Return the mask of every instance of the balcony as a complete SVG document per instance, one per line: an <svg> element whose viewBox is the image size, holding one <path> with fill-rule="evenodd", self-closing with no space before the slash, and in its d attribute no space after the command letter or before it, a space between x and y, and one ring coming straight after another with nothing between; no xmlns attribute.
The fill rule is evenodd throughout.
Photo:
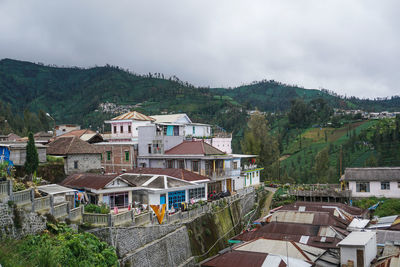
<svg viewBox="0 0 400 267"><path fill-rule="evenodd" d="M240 169L226 168L216 168L215 170L211 169L202 170L203 175L210 177L212 179L225 178L229 177L236 176L240 175Z"/></svg>

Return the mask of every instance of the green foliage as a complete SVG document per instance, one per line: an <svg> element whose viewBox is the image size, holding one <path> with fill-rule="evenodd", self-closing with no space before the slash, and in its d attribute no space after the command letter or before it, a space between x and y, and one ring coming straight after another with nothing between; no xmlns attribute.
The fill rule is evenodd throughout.
<svg viewBox="0 0 400 267"><path fill-rule="evenodd" d="M26 148L26 159L24 167L26 172L26 173L31 175L36 172L38 167L39 163L38 153L36 148L34 138L32 132L30 132L28 136L28 142Z"/></svg>
<svg viewBox="0 0 400 267"><path fill-rule="evenodd" d="M276 138L270 135L270 129L267 121L264 115L256 111L250 118L248 125L248 129L245 133L244 138L241 144L242 146L242 151L247 154L259 155L257 160L259 164L263 167L268 169L272 168L273 164L278 160L279 156L278 142L277 142ZM268 174L268 171L263 172Z"/></svg>
<svg viewBox="0 0 400 267"><path fill-rule="evenodd" d="M374 212L373 215L380 217L382 217L400 214L400 199L391 199L381 198L372 197L368 198L365 198L357 200L353 202L354 205L363 209L367 209L372 206L378 203L379 202L380 203L378 207Z"/></svg>
<svg viewBox="0 0 400 267"><path fill-rule="evenodd" d="M90 213L107 214L111 213L110 212L110 209L107 205L103 204L100 206L93 204L89 204L85 206L85 212Z"/></svg>
<svg viewBox="0 0 400 267"><path fill-rule="evenodd" d="M16 192L21 191L27 189L26 185L20 181L16 180L14 180L13 183L13 192Z"/></svg>
<svg viewBox="0 0 400 267"><path fill-rule="evenodd" d="M69 228L62 226L60 231L54 235L46 234L29 236L22 240L10 240L0 244L0 263L4 266L118 266L118 259L114 249L90 233L75 233Z"/></svg>
<svg viewBox="0 0 400 267"><path fill-rule="evenodd" d="M46 159L48 163L57 164L61 164L63 165L64 163L64 159L61 157L59 157L47 155L46 158Z"/></svg>

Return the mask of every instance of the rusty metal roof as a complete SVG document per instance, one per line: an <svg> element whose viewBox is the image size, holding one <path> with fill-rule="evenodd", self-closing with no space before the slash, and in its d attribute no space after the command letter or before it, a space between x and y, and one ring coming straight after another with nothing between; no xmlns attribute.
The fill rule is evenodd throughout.
<svg viewBox="0 0 400 267"><path fill-rule="evenodd" d="M364 213L366 211L362 209L361 208L349 206L345 204L336 202L331 203L333 202L328 203L324 202L313 202L297 201L297 202L283 206L280 210L297 210L299 211L301 209L305 211L321 211L333 213L335 209L335 207L343 210L353 216L358 216ZM305 208L300 208L303 207Z"/></svg>
<svg viewBox="0 0 400 267"><path fill-rule="evenodd" d="M123 114L111 119L112 120L130 120L147 121L155 121L155 119L143 114L136 111L130 111L132 112L128 112L124 114Z"/></svg>
<svg viewBox="0 0 400 267"><path fill-rule="evenodd" d="M262 265L268 255L267 253L262 253L243 251L239 251L233 250L235 251L229 251L225 253L212 258L202 263L201 266L208 267L239 267L248 266L257 267ZM285 265L279 265L282 266L287 266Z"/></svg>

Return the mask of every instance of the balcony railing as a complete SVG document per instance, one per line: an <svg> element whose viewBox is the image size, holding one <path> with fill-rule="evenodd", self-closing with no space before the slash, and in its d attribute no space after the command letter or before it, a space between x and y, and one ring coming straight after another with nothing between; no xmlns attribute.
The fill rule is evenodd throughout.
<svg viewBox="0 0 400 267"><path fill-rule="evenodd" d="M231 176L236 175L235 172L240 172L240 170L239 168L235 169L231 168L216 168L215 170L211 169L208 169L204 170L204 174L202 174L211 178L220 178L227 177Z"/></svg>

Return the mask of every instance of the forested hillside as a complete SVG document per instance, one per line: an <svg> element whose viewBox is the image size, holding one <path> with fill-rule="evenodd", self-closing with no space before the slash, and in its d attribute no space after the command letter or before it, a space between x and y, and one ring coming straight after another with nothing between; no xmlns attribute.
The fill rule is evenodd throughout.
<svg viewBox="0 0 400 267"><path fill-rule="evenodd" d="M193 121L218 125L233 133L233 152L264 153L258 160L268 168L264 175L273 178L306 182L336 182L339 174L346 167L355 166L400 164L398 150L392 148L390 139L398 145L398 123L370 121L357 121L357 118L333 117L333 108L354 109L362 109L367 111L400 110L400 97L370 100L339 96L325 90L310 90L273 81L261 81L233 88L200 88L181 81L176 77L166 77L159 73L150 73L146 75L138 75L114 66L95 67L86 69L49 66L14 60L6 59L0 61L0 135L12 132L26 136L29 131L34 132L51 129L54 122L45 114L50 113L57 123L74 123L97 130L103 131L103 121L115 116L117 112L102 109L101 103L111 103L119 107L127 107L149 115L164 113L187 113ZM251 140L243 140L249 121L248 111L257 109L267 113L267 122L261 122L261 129L272 129L267 136L247 134L249 139L260 138L255 142ZM244 146L249 145L268 143L262 150L252 152Z"/></svg>

